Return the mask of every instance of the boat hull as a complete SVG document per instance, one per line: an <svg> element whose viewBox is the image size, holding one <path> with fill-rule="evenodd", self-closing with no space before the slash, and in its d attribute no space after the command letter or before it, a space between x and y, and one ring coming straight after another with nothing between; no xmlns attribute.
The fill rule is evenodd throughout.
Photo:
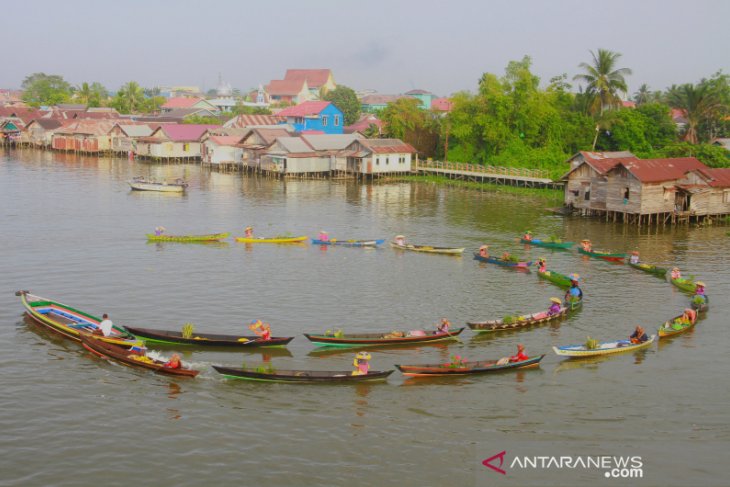
<svg viewBox="0 0 730 487"><path fill-rule="evenodd" d="M667 338L671 337L687 332L695 326L697 319L689 324L685 325L680 328L674 328L673 326L674 320L683 317L680 315L675 317L661 325L657 332L658 338Z"/></svg>
<svg viewBox="0 0 730 487"><path fill-rule="evenodd" d="M355 334L348 336L337 337L324 335L310 334L304 334L305 337L313 343L321 346L336 347L353 347L376 346L408 345L422 343L427 343L444 340L455 340L461 332L465 329L462 327L448 333L436 333L424 336L408 336L388 338L384 337L389 333Z"/></svg>
<svg viewBox="0 0 730 487"><path fill-rule="evenodd" d="M332 239L325 241L317 239L311 239L313 245L319 245L343 246L356 247L375 247L383 244L385 241L384 239L368 240L340 240Z"/></svg>
<svg viewBox="0 0 730 487"><path fill-rule="evenodd" d="M670 279L672 284L677 287L683 291L691 293L696 293L696 286L695 282L690 280L684 279Z"/></svg>
<svg viewBox="0 0 730 487"><path fill-rule="evenodd" d="M529 268L532 264L532 261L526 262L520 262L504 261L504 260L492 257L485 257L478 254L480 253L474 253L474 259L482 262L486 262L502 266L512 268L525 269L529 270Z"/></svg>
<svg viewBox="0 0 730 487"><path fill-rule="evenodd" d="M180 193L184 192L186 190L187 184L174 184L176 183L168 184L155 183L137 182L131 181L127 184L129 184L132 190L141 191L171 192Z"/></svg>
<svg viewBox="0 0 730 487"><path fill-rule="evenodd" d="M377 381L384 381L394 371L373 371L364 375L352 375L351 371L320 371L298 370L283 370L269 373L252 371L238 368L233 368L213 365L212 367L221 374L229 378L268 382L309 383L351 383Z"/></svg>
<svg viewBox="0 0 730 487"><path fill-rule="evenodd" d="M412 251L426 253L430 253L450 255L456 255L460 256L465 250L465 248L459 248L439 247L423 245L415 245L411 244L401 245L391 241L390 245L394 248L402 250Z"/></svg>
<svg viewBox="0 0 730 487"><path fill-rule="evenodd" d="M129 332L138 337L150 342L198 347L226 347L249 348L278 347L284 347L295 337L273 337L269 340L263 340L257 336L243 336L216 334L212 334L194 333L194 337L190 338L183 338L181 332L168 330L157 330L144 328L126 327Z"/></svg>
<svg viewBox="0 0 730 487"><path fill-rule="evenodd" d="M644 264L640 263L636 264L629 262L628 261L628 265L638 270L652 274L656 276L664 278L668 271L667 269L648 264Z"/></svg>
<svg viewBox="0 0 730 487"><path fill-rule="evenodd" d="M560 287L566 289L571 286L571 282L568 276L552 271L548 270L546 272L542 272L538 271L537 273L540 278L547 280Z"/></svg>
<svg viewBox="0 0 730 487"><path fill-rule="evenodd" d="M555 353L560 356L571 358L591 357L595 356L606 355L633 351L649 347L656 339L656 335L651 335L647 341L639 344L628 344L623 346L619 346L620 343L624 343L628 341L607 342L599 344L598 348L590 350L586 349L584 345L572 345L561 347L552 347Z"/></svg>
<svg viewBox="0 0 730 487"><path fill-rule="evenodd" d="M572 248L575 244L575 242L552 242L540 240L539 239L527 240L521 238L520 240L523 244L539 246L539 247L557 249L562 249L566 250Z"/></svg>
<svg viewBox="0 0 730 487"><path fill-rule="evenodd" d="M287 237L257 238L239 237L235 237L235 241L243 243L296 243L305 241L309 238L306 236L299 236L297 237Z"/></svg>
<svg viewBox="0 0 730 487"><path fill-rule="evenodd" d="M164 235L146 234L148 241L167 242L211 242L223 240L229 237L231 233L219 233L217 234L195 235L182 235L178 236L172 235Z"/></svg>
<svg viewBox="0 0 730 487"><path fill-rule="evenodd" d="M447 364L401 365L394 365L403 375L411 377L457 376L481 374L498 372L510 369L538 367L540 362L544 358L544 354L539 356L518 362L511 362L498 366L497 361L465 362L463 367L451 367Z"/></svg>
<svg viewBox="0 0 730 487"><path fill-rule="evenodd" d="M479 333L497 332L501 331L512 330L543 324L559 320L567 316L570 308L564 305L559 312L553 315L547 316L544 312L536 313L527 316L525 320L521 320L506 324L501 320L491 320L480 322L467 322L467 324L472 331Z"/></svg>
<svg viewBox="0 0 730 487"><path fill-rule="evenodd" d="M588 252L582 248L578 247L578 252L585 255L595 258L599 258L604 260L616 262L621 262L625 260L626 255L622 253L615 253L595 251Z"/></svg>

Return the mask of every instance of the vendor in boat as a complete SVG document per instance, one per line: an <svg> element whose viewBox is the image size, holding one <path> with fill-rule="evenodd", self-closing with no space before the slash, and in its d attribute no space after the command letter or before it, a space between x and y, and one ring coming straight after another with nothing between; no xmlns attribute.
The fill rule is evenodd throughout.
<svg viewBox="0 0 730 487"><path fill-rule="evenodd" d="M583 293L579 286L580 275L573 273L568 276L570 280L570 287L565 295L565 301L578 301L582 299Z"/></svg>
<svg viewBox="0 0 730 487"><path fill-rule="evenodd" d="M180 360L180 356L177 353L173 354L169 361L165 362L163 366L163 367L173 369L181 369L182 365Z"/></svg>
<svg viewBox="0 0 730 487"><path fill-rule="evenodd" d="M102 320L99 324L97 329L93 332L98 335L102 335L108 337L112 335L113 327L113 322L109 318L108 314L104 313L102 319Z"/></svg>
<svg viewBox="0 0 730 487"><path fill-rule="evenodd" d="M646 342L649 339L643 328L638 324L633 334L629 338L632 344L637 344Z"/></svg>
<svg viewBox="0 0 730 487"><path fill-rule="evenodd" d="M249 226L244 229L244 237L247 238L253 238L253 228L250 226Z"/></svg>
<svg viewBox="0 0 730 487"><path fill-rule="evenodd" d="M707 299L705 289L705 283L701 281L696 281L695 283L696 287L695 294L696 296L700 296L705 300Z"/></svg>
<svg viewBox="0 0 730 487"><path fill-rule="evenodd" d="M370 367L369 362L371 355L364 351L362 351L357 353L353 361L353 365L355 366L355 370L352 373L353 376L358 375L367 375Z"/></svg>
<svg viewBox="0 0 730 487"><path fill-rule="evenodd" d="M406 237L402 235L398 235L394 238L394 242L398 245L401 246L405 246L406 244Z"/></svg>
<svg viewBox="0 0 730 487"><path fill-rule="evenodd" d="M546 263L546 259L542 257L540 258L539 258L537 262L538 268L538 272L543 273L547 272Z"/></svg>
<svg viewBox="0 0 730 487"><path fill-rule="evenodd" d="M522 238L524 240L529 242L532 241L532 232L529 230L525 232Z"/></svg>
<svg viewBox="0 0 730 487"><path fill-rule="evenodd" d="M590 240L588 239L583 239L581 242L581 246L584 251L588 252L592 252L592 245Z"/></svg>
<svg viewBox="0 0 730 487"><path fill-rule="evenodd" d="M689 308L686 308L681 318L683 322L689 325L689 324L693 324L696 320L697 316L697 312L693 309Z"/></svg>
<svg viewBox="0 0 730 487"><path fill-rule="evenodd" d="M673 268L670 275L671 279L674 280L681 279L681 272L679 268L677 267L673 267Z"/></svg>
<svg viewBox="0 0 730 487"><path fill-rule="evenodd" d="M508 250L502 253L501 260L506 261L510 261L511 259L511 255Z"/></svg>
<svg viewBox="0 0 730 487"><path fill-rule="evenodd" d="M328 232L322 230L319 232L318 239L319 240L323 242L327 242L329 241L329 237Z"/></svg>
<svg viewBox="0 0 730 487"><path fill-rule="evenodd" d="M480 257L487 258L489 257L488 247L487 245L483 245L479 247L479 253Z"/></svg>
<svg viewBox="0 0 730 487"><path fill-rule="evenodd" d="M437 333L449 333L449 328L452 324L446 318L442 318L440 323L438 327L437 328Z"/></svg>
<svg viewBox="0 0 730 487"><path fill-rule="evenodd" d="M160 236L163 235L166 230L166 228L162 226L159 226L155 228L155 234L156 236Z"/></svg>
<svg viewBox="0 0 730 487"><path fill-rule="evenodd" d="M639 251L637 250L635 250L631 252L631 254L629 262L632 264L639 264Z"/></svg>
<svg viewBox="0 0 730 487"><path fill-rule="evenodd" d="M271 339L271 334L270 325L260 320L253 320L249 326L249 329L255 333L256 335L260 337L259 340L267 341Z"/></svg>
<svg viewBox="0 0 730 487"><path fill-rule="evenodd" d="M562 307L562 303L560 299L556 297L552 297L554 298L550 298L551 303L552 303L547 312L548 316L552 316L560 313Z"/></svg>
<svg viewBox="0 0 730 487"><path fill-rule="evenodd" d="M523 344L518 344L517 347L517 354L510 357L509 358L509 362L519 362L524 361L529 359L528 355L526 354L525 353L525 348Z"/></svg>

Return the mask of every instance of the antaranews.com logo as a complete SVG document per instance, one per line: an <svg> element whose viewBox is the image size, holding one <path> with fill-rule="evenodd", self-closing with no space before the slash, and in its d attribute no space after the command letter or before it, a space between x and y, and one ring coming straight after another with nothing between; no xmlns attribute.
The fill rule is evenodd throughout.
<svg viewBox="0 0 730 487"><path fill-rule="evenodd" d="M522 470L580 470L585 471L596 470L597 474L605 478L638 479L644 476L644 463L641 456L585 455L563 455L559 456L539 455L519 455L509 458L505 450L482 461L484 466L499 474L507 476L509 472L516 472Z"/></svg>

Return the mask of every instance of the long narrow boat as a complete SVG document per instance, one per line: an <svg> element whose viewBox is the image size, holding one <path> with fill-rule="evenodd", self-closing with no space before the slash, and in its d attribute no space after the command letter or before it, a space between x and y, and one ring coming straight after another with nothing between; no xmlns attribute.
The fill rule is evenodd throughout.
<svg viewBox="0 0 730 487"><path fill-rule="evenodd" d="M223 240L229 237L231 233L218 233L216 234L190 235L166 235L146 234L148 241L171 242L211 242Z"/></svg>
<svg viewBox="0 0 730 487"><path fill-rule="evenodd" d="M679 278L681 279L670 279L671 283L683 291L691 293L696 293L696 285L693 280L689 279Z"/></svg>
<svg viewBox="0 0 730 487"><path fill-rule="evenodd" d="M443 254L452 255L460 255L464 252L465 248L440 247L436 246L422 245L406 244L402 245L392 241L391 240L390 245L394 248L405 250L418 252L431 253Z"/></svg>
<svg viewBox="0 0 730 487"><path fill-rule="evenodd" d="M584 255L596 258L600 258L608 261L612 261L619 262L624 260L627 254L621 253L616 253L604 251L587 251L580 247L578 247L578 252Z"/></svg>
<svg viewBox="0 0 730 487"><path fill-rule="evenodd" d="M81 342L80 336L82 332L92 333L98 330L100 318L58 302L32 294L28 291L17 291L16 296L21 296L21 301L26 310L27 315L35 322L48 329L74 341ZM112 333L109 337L99 337L105 342L128 347L142 344L139 340L121 327L113 326Z"/></svg>
<svg viewBox="0 0 730 487"><path fill-rule="evenodd" d="M421 343L457 339L457 336L465 329L462 327L449 332L428 331L418 330L405 332L399 331L380 333L344 334L338 336L323 334L304 334L305 337L312 342L321 346L354 347L395 345Z"/></svg>
<svg viewBox="0 0 730 487"><path fill-rule="evenodd" d="M489 256L485 257L475 252L474 255L474 259L479 261L491 263L506 267L516 268L523 269L528 269L532 265L532 261L510 261L497 258Z"/></svg>
<svg viewBox="0 0 730 487"><path fill-rule="evenodd" d="M213 365L214 369L221 374L230 378L269 382L325 383L343 383L377 381L383 381L395 370L381 371L372 371L367 374L359 375L352 375L352 371L323 371L301 370L275 370L264 372L239 368L226 367Z"/></svg>
<svg viewBox="0 0 730 487"><path fill-rule="evenodd" d="M665 338L674 336L685 332L689 330L695 326L697 319L692 322L688 324L687 323L675 324L675 320L680 320L684 315L679 315L667 321L658 328L657 334L659 338Z"/></svg>
<svg viewBox="0 0 730 487"><path fill-rule="evenodd" d="M568 288L572 285L569 277L563 274L554 271L548 270L546 272L542 272L538 271L537 273L539 277L547 280L563 288Z"/></svg>
<svg viewBox="0 0 730 487"><path fill-rule="evenodd" d="M143 178L135 178L128 182L132 190L145 191L170 192L184 192L188 186L188 183L179 179L174 182L170 183L164 181L160 182L152 180L147 180Z"/></svg>
<svg viewBox="0 0 730 487"><path fill-rule="evenodd" d="M480 333L501 331L510 330L546 323L564 318L570 310L570 307L563 305L559 312L549 316L547 312L543 311L519 317L515 320L509 323L505 323L503 319L490 320L479 322L467 322L467 325L475 332Z"/></svg>
<svg viewBox="0 0 730 487"><path fill-rule="evenodd" d="M456 367L449 363L441 364L401 365L396 364L395 366L404 376L417 377L446 376L478 374L502 371L509 369L538 367L540 362L545 355L540 356L517 362L509 362L505 364L499 364L498 360L476 361L471 361L463 362L460 366Z"/></svg>
<svg viewBox="0 0 730 487"><path fill-rule="evenodd" d="M287 237L281 236L276 236L274 237L263 237L259 238L253 237L235 237L235 241L243 243L276 243L280 244L287 243L295 243L307 241L308 237L306 236Z"/></svg>
<svg viewBox="0 0 730 487"><path fill-rule="evenodd" d="M137 353L133 353L126 349L113 344L104 342L84 332L80 338L84 348L101 357L118 361L126 365L148 369L160 373L178 376L193 377L198 375L200 371L191 369L181 368L175 369L164 366L165 362L151 358L144 354Z"/></svg>
<svg viewBox="0 0 730 487"><path fill-rule="evenodd" d="M569 307L570 311L575 311L582 307L583 303L583 298L581 297L578 299L569 299L565 301L565 306Z"/></svg>
<svg viewBox="0 0 730 487"><path fill-rule="evenodd" d="M639 344L633 344L628 340L621 340L610 342L601 343L594 349L590 349L586 348L585 344L564 346L552 348L557 355L572 358L588 357L633 351L648 347L655 341L657 335L651 335L647 341Z"/></svg>
<svg viewBox="0 0 730 487"><path fill-rule="evenodd" d="M568 249L572 248L575 244L575 242L568 242L570 241L562 242L555 242L553 241L536 239L528 240L521 238L520 241L524 244L533 245L545 248L560 249Z"/></svg>
<svg viewBox="0 0 730 487"><path fill-rule="evenodd" d="M146 328L126 327L129 332L138 337L150 342L181 345L187 345L199 347L240 347L244 348L267 347L284 347L295 337L272 337L268 340L264 340L257 336L194 333L191 338L185 338L180 331L164 330L158 330Z"/></svg>
<svg viewBox="0 0 730 487"><path fill-rule="evenodd" d="M385 239L365 240L340 240L334 239L326 240L312 239L312 244L319 245L347 246L354 247L375 247L381 245L385 242Z"/></svg>
<svg viewBox="0 0 730 487"><path fill-rule="evenodd" d="M628 265L636 269L664 278L668 271L666 268L658 267L654 265L642 263L637 263L635 264L628 261Z"/></svg>

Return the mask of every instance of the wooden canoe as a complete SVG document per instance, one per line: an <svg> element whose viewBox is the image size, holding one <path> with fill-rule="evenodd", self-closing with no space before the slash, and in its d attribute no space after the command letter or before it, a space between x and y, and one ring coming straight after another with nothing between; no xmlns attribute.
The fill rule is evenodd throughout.
<svg viewBox="0 0 730 487"><path fill-rule="evenodd" d="M188 186L187 182L180 180L173 183L152 181L141 178L135 178L128 182L132 190L145 191L170 192L184 192Z"/></svg>
<svg viewBox="0 0 730 487"><path fill-rule="evenodd" d="M462 327L449 332L445 332L416 330L425 334L421 335L403 331L379 333L345 334L338 336L319 334L303 334L307 339L316 344L322 346L351 347L374 346L381 346L405 344L412 344L457 339L457 336L465 329Z"/></svg>
<svg viewBox="0 0 730 487"><path fill-rule="evenodd" d="M658 267L654 265L642 263L633 264L635 263L628 262L628 265L636 269L664 278L668 271L666 268Z"/></svg>
<svg viewBox="0 0 730 487"><path fill-rule="evenodd" d="M324 371L302 370L276 370L269 372L259 372L252 370L219 366L213 365L214 369L221 374L229 378L269 382L324 383L344 383L378 381L384 381L395 370L381 371L372 371L367 374L359 375L352 375L352 371Z"/></svg>
<svg viewBox="0 0 730 487"><path fill-rule="evenodd" d="M343 240L331 239L326 241L317 239L312 239L312 244L319 245L347 246L354 247L375 247L381 245L385 242L385 239L363 240Z"/></svg>
<svg viewBox="0 0 730 487"><path fill-rule="evenodd" d="M512 268L525 269L529 270L529 268L532 264L532 261L506 261L502 259L489 256L485 257L475 252L474 255L474 259L479 261L486 262Z"/></svg>
<svg viewBox="0 0 730 487"><path fill-rule="evenodd" d="M679 278L681 279L670 279L671 283L683 291L691 293L696 293L696 285L694 281L689 279Z"/></svg>
<svg viewBox="0 0 730 487"><path fill-rule="evenodd" d="M449 364L395 365L395 366L403 375L413 377L447 376L462 375L479 374L502 371L508 369L537 367L545 355L542 355L518 362L511 362L499 365L497 360L477 361L470 361L464 362L462 367L454 367Z"/></svg>
<svg viewBox="0 0 730 487"><path fill-rule="evenodd" d="M586 349L585 344L564 346L558 347L553 347L554 352L560 356L571 358L589 357L633 351L648 347L655 341L657 335L651 335L647 341L639 344L633 344L628 340L621 340L610 342L600 343L596 349Z"/></svg>
<svg viewBox="0 0 730 487"><path fill-rule="evenodd" d="M562 288L566 289L571 286L571 282L569 277L551 270L547 270L546 272L542 272L538 271L537 273L539 277L549 281L557 285Z"/></svg>
<svg viewBox="0 0 730 487"><path fill-rule="evenodd" d="M130 351L122 347L112 344L104 342L86 332L81 335L82 346L98 356L120 362L126 365L147 369L155 372L178 376L190 377L194 377L198 375L200 371L184 368L174 369L163 366L165 362L148 357L143 353L130 353Z"/></svg>
<svg viewBox="0 0 730 487"><path fill-rule="evenodd" d="M610 261L619 262L624 260L626 256L624 253L616 253L605 251L587 251L579 246L578 248L578 252L584 255L591 256L589 257L599 258Z"/></svg>
<svg viewBox="0 0 730 487"><path fill-rule="evenodd" d="M27 314L34 322L73 341L80 342L82 332L92 333L97 330L101 319L88 313L76 309L64 304L34 295L27 291L19 291L15 294L20 297ZM138 339L121 327L113 326L112 333L109 337L98 337L103 341L125 347L138 346L143 344Z"/></svg>
<svg viewBox="0 0 730 487"><path fill-rule="evenodd" d="M155 342L159 343L205 347L241 347L245 348L266 347L284 347L295 337L273 337L269 340L263 340L257 336L194 333L192 338L183 338L181 331L164 330L160 330L145 328L125 327L130 333L149 342Z"/></svg>
<svg viewBox="0 0 730 487"><path fill-rule="evenodd" d="M560 249L564 249L566 250L572 248L575 244L575 242L554 242L543 240L538 239L526 240L523 237L519 240L524 244L533 245L545 248Z"/></svg>
<svg viewBox="0 0 730 487"><path fill-rule="evenodd" d="M210 242L223 240L229 237L231 233L218 233L216 234L192 235L164 235L146 234L148 241L167 242Z"/></svg>
<svg viewBox="0 0 730 487"><path fill-rule="evenodd" d="M493 332L517 329L540 324L546 323L564 318L571 309L567 306L562 306L559 312L553 315L549 315L544 311L524 316L524 319L516 320L511 323L504 323L503 319L491 320L479 322L467 322L467 324L473 331L478 333Z"/></svg>
<svg viewBox="0 0 730 487"><path fill-rule="evenodd" d="M398 249L418 252L429 253L443 254L450 255L460 255L464 252L465 248L459 248L443 247L423 245L419 245L409 244L401 245L395 242L390 242L391 246Z"/></svg>
<svg viewBox="0 0 730 487"><path fill-rule="evenodd" d="M235 241L243 243L276 243L280 244L287 243L295 243L307 241L308 237L306 236L287 237L277 236L274 237L263 237L259 238L253 237L235 237Z"/></svg>
<svg viewBox="0 0 730 487"><path fill-rule="evenodd" d="M675 320L681 319L683 315L679 315L667 321L658 328L657 334L659 338L664 338L671 337L676 335L681 334L689 330L695 326L697 319L693 322L688 324L683 324L680 326L675 327L674 324Z"/></svg>

